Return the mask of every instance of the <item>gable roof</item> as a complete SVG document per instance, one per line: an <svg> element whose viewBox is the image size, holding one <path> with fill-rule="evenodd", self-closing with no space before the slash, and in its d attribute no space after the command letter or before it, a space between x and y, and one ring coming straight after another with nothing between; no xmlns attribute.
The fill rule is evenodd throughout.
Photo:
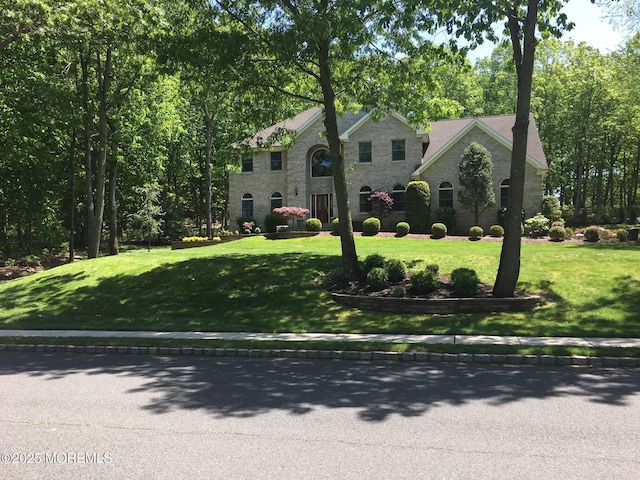
<svg viewBox="0 0 640 480"><path fill-rule="evenodd" d="M512 129L515 123L515 114L507 115L447 120L432 122L429 134L429 145L422 159L421 165L411 176L418 176L432 164L441 157L463 137L474 128L479 128L487 134L510 150L512 149ZM526 161L539 171L546 171L548 167L533 115L530 115Z"/></svg>
<svg viewBox="0 0 640 480"><path fill-rule="evenodd" d="M340 140L343 142L348 142L350 135L354 134L358 129L369 121L371 121L373 113L371 112L360 116L362 117L348 129L340 135ZM405 117L398 113L393 111L388 114L395 118L405 125L413 130L408 121ZM422 136L426 133L423 129L415 130L417 136Z"/></svg>
<svg viewBox="0 0 640 480"><path fill-rule="evenodd" d="M262 148L264 143L272 135L283 129L294 132L296 136L300 135L319 119L323 119L323 109L320 107L312 107L300 113L294 117L283 121L262 130L251 137L248 142L249 146L253 148ZM350 111L338 117L338 125L339 135L348 130L366 115L363 111L355 114ZM276 141L270 146L275 147L282 147L282 142Z"/></svg>
<svg viewBox="0 0 640 480"><path fill-rule="evenodd" d="M318 118L322 115L322 109L319 107L312 107L300 113L294 117L277 123L258 132L248 139L248 145L252 148L259 148L274 134L280 130L284 129L292 131L298 134L305 130ZM276 141L271 146L281 146L280 142Z"/></svg>

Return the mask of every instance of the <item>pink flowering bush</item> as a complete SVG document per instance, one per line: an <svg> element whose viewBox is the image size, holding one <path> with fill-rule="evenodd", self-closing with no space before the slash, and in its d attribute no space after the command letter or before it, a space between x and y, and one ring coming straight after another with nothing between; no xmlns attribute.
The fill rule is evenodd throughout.
<svg viewBox="0 0 640 480"><path fill-rule="evenodd" d="M300 207L294 207L284 206L282 207L274 208L272 211L273 214L281 218L286 220L291 219L302 219L310 213L309 209L304 208Z"/></svg>
<svg viewBox="0 0 640 480"><path fill-rule="evenodd" d="M246 221L242 223L243 234L244 233L254 233L256 228L255 222L251 221Z"/></svg>

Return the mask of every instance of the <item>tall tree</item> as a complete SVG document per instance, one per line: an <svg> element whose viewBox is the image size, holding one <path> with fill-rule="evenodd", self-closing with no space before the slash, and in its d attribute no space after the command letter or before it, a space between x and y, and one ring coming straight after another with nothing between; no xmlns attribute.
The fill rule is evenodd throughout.
<svg viewBox="0 0 640 480"><path fill-rule="evenodd" d="M461 189L458 193L458 198L462 206L473 213L474 217L474 225L479 225L479 218L486 208L495 204L495 194L493 184L493 164L490 152L482 145L474 141L465 149L459 164L460 175L459 178Z"/></svg>
<svg viewBox="0 0 640 480"><path fill-rule="evenodd" d="M148 38L154 35L154 29L159 11L143 0L130 1L118 0L107 5L97 0L89 0L81 3L76 2L61 10L59 27L64 33L70 52L75 52L76 58L71 61L80 64L79 75L80 94L83 114L83 142L85 177L85 204L88 258L98 257L102 235L107 179L107 159L117 160L117 155L110 155L113 145L110 139L114 119L113 109L122 103L139 73L139 67L132 67L131 63L142 51L148 51ZM112 183L116 178L117 168L111 167Z"/></svg>
<svg viewBox="0 0 640 480"><path fill-rule="evenodd" d="M429 1L419 2L426 5L447 29L449 33L464 37L473 43L480 43L486 38L497 40L493 25L500 21L505 21L505 31L510 39L517 76L517 86L516 119L513 129L513 141L505 237L503 242L499 267L492 293L498 297L509 297L514 295L520 271L521 236L520 229L523 200L526 159L533 72L538 30L545 35L559 36L563 29L571 26L561 8L567 0L556 0L545 2L537 0L485 0L473 2Z"/></svg>

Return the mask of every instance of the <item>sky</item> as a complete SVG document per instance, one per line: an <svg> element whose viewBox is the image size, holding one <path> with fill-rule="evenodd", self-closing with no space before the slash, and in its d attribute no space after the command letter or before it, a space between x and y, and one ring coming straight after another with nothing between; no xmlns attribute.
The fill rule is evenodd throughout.
<svg viewBox="0 0 640 480"><path fill-rule="evenodd" d="M588 0L569 0L563 10L566 13L569 20L575 23L574 29L563 34L562 40L572 40L576 43L584 42L593 47L597 48L604 54L617 50L619 45L623 43L623 37L620 32L616 32L605 17L602 9ZM468 54L472 64L476 59L489 56L493 48L493 44L485 44Z"/></svg>

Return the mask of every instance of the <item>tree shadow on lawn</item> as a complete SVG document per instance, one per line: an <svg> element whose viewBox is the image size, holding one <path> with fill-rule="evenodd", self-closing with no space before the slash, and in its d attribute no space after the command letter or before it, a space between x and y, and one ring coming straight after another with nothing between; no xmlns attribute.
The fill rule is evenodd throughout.
<svg viewBox="0 0 640 480"><path fill-rule="evenodd" d="M609 337L640 337L640 280L627 275L614 278L615 287L607 285L600 291L600 295L592 297L587 303L574 303L557 293L554 282L543 280L536 285L530 284L522 285L526 290L542 292L542 298L547 304L530 312L504 315L498 313L495 318L487 317L487 322L493 321L500 325L505 335L552 336ZM608 315L608 310L615 310L615 320Z"/></svg>
<svg viewBox="0 0 640 480"><path fill-rule="evenodd" d="M107 277L94 286L83 285L84 276L49 277L4 291L3 303L19 310L9 321L2 320L4 328L201 331L311 332L462 334L557 336L571 335L592 336L639 336L640 280L620 276L615 287L586 305L574 305L556 293L552 282L544 281L530 288L544 292L551 305L531 312L500 314L434 315L408 315L359 310L340 306L332 301L323 284L324 272L340 269L340 257L300 254L217 256L163 265L141 275ZM608 323L601 313L607 308L615 308L624 315L622 322ZM77 282L78 288L62 287Z"/></svg>
<svg viewBox="0 0 640 480"><path fill-rule="evenodd" d="M461 365L432 365L389 362L365 362L282 359L239 359L207 357L152 357L121 355L35 354L8 352L1 355L0 375L26 374L54 382L72 375L103 375L106 381L117 382L117 377L138 378L138 386L127 391L130 395L142 395L145 410L158 414L179 410L203 410L215 418L235 417L239 418L254 417L274 411L282 411L295 415L305 415L321 408L356 410L362 421L381 422L391 416L418 417L442 405L461 407L478 401L497 407L529 399L580 398L588 402L624 407L629 404L629 398L640 394L640 370L603 370L555 368Z"/></svg>
<svg viewBox="0 0 640 480"><path fill-rule="evenodd" d="M20 287L5 290L5 298L23 308L2 325L6 328L132 330L296 332L384 332L406 324L409 331L418 329L419 321L399 315L397 321L380 322L381 314L344 308L334 303L324 286L325 272L339 269L342 260L338 257L301 254L219 256L194 259L172 264L166 264L140 275L121 275L104 278L96 285L87 286L80 284L64 293L53 276L38 286L37 301L32 302Z"/></svg>

